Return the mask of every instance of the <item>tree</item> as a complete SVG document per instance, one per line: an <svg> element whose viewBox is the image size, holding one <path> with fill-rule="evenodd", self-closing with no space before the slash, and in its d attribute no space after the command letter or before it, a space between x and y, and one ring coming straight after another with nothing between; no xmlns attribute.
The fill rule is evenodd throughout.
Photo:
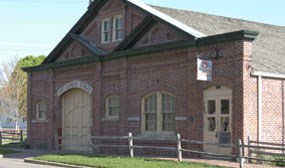
<svg viewBox="0 0 285 168"><path fill-rule="evenodd" d="M22 86L24 81L20 79L16 80L19 76L16 72L17 72L18 67L16 66L17 64L17 60L18 59L14 58L7 63L3 63L2 66L0 77L0 84L1 88L0 92L1 108L1 113L6 115L7 116L12 119L15 119L19 117L17 114L18 109L17 108L17 96L18 98L20 91L20 87L18 86Z"/></svg>
<svg viewBox="0 0 285 168"><path fill-rule="evenodd" d="M22 70L21 68L31 66L35 66L40 64L45 58L45 56L40 56L36 57L29 55L19 60L15 58L6 63L2 63L2 68L0 72L0 97L1 105L0 112L3 113L9 117L14 120L16 120L20 118L25 118L27 113L27 73Z"/></svg>
<svg viewBox="0 0 285 168"><path fill-rule="evenodd" d="M19 105L18 109L20 113L21 116L26 116L27 114L27 81L28 79L26 71L25 73L21 68L20 72L21 75L24 80L24 82L22 86L22 91L21 93L18 101ZM18 67L23 68L25 67L36 66L42 63L46 57L47 56L41 55L36 57L31 55L30 55L23 58L18 61Z"/></svg>

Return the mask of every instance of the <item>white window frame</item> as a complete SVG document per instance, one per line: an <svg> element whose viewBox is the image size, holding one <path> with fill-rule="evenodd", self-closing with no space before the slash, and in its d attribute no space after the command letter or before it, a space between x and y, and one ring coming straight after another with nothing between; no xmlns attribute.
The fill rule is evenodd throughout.
<svg viewBox="0 0 285 168"><path fill-rule="evenodd" d="M112 18L110 17L106 18L104 18L101 23L101 41L103 44L108 43L110 43L112 40ZM105 22L110 22L110 28L109 30L105 30ZM106 41L105 37L105 33L109 34L108 35L108 39Z"/></svg>
<svg viewBox="0 0 285 168"><path fill-rule="evenodd" d="M142 117L141 125L142 133L146 133L155 134L159 133L166 134L171 133L171 134L175 132L175 96L169 93L165 92L155 92L151 93L142 98L141 104L142 108ZM146 120L145 113L146 115L145 108L145 99L153 95L156 95L157 97L157 105L156 110L157 108L156 117L157 121L156 122L156 130L154 131L150 131L146 130ZM164 131L163 128L163 120L162 103L162 95L164 94L170 96L174 98L173 103L174 107L173 108L173 112L170 113L173 113L173 130L171 131Z"/></svg>
<svg viewBox="0 0 285 168"><path fill-rule="evenodd" d="M45 100L41 100L43 101L39 101L36 105L36 120L39 121L46 121L47 119L47 104ZM42 116L39 115L41 114ZM45 107L42 107L43 106ZM44 109L41 109L42 108ZM40 111L41 110L43 111Z"/></svg>
<svg viewBox="0 0 285 168"><path fill-rule="evenodd" d="M101 24L101 42L102 44L106 44L108 43L120 41L122 40L124 35L123 36L124 24L123 16L121 13L120 15L116 15L111 17L109 17L102 19ZM105 29L105 22L110 22L110 29L106 30ZM121 19L121 25L120 27L116 27L116 21L118 20ZM108 39L106 40L105 36L106 32L108 35ZM120 34L122 35L118 35L118 32L122 33Z"/></svg>
<svg viewBox="0 0 285 168"><path fill-rule="evenodd" d="M123 16L121 15L118 15L116 16L113 17L113 22L112 29L113 27L112 38L113 42L117 41L121 41L123 38L123 26L124 28L123 20ZM116 21L118 20L121 19L121 27L116 27ZM121 32L121 37L120 35L118 39L117 37L117 31Z"/></svg>
<svg viewBox="0 0 285 168"><path fill-rule="evenodd" d="M106 104L105 109L105 113L106 111L105 115L105 119L115 119L113 120L119 119L120 107L120 99L118 95L110 95L112 96L108 96L106 99L106 103L104 104ZM110 107L110 100L113 98L117 98L118 100L118 106L114 106ZM116 115L111 115L110 112L110 108L118 108L118 114Z"/></svg>

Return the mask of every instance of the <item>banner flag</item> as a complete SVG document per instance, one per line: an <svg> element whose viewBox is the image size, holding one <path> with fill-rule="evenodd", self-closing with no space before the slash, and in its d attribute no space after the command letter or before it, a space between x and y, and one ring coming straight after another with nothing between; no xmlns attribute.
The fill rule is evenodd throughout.
<svg viewBox="0 0 285 168"><path fill-rule="evenodd" d="M197 80L204 81L212 81L212 61L210 60L205 60L198 58L197 59Z"/></svg>

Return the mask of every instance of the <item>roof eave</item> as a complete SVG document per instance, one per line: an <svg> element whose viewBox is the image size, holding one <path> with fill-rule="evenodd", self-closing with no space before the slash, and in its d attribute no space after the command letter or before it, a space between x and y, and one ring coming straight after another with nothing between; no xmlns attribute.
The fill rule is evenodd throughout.
<svg viewBox="0 0 285 168"><path fill-rule="evenodd" d="M95 62L99 62L101 60L97 57L91 56L90 57L80 58L67 61L63 62L56 62L48 64L42 64L37 66L21 68L23 69L23 71L30 73L28 72L40 71L52 69L57 68L61 68L80 65L85 64L87 64Z"/></svg>
<svg viewBox="0 0 285 168"><path fill-rule="evenodd" d="M255 31L245 30L241 30L237 31L231 32L226 33L209 36L201 38L199 38L195 41L197 41L197 46L210 45L214 44L215 43L223 43L235 41L242 40L251 41L255 40L259 33Z"/></svg>
<svg viewBox="0 0 285 168"><path fill-rule="evenodd" d="M260 71L253 69L251 71L251 75L253 76L257 76L258 78L258 76L270 78L283 79L285 79L285 74L277 73L268 72Z"/></svg>

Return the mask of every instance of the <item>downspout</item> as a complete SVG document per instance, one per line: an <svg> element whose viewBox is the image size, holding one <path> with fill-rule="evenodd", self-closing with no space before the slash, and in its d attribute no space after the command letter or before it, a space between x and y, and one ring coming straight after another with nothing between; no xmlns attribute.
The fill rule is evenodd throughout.
<svg viewBox="0 0 285 168"><path fill-rule="evenodd" d="M258 121L257 136L257 141L261 141L262 137L262 76L260 75L258 75L258 96L257 94L258 98L257 96L258 102L258 115L257 113Z"/></svg>
<svg viewBox="0 0 285 168"><path fill-rule="evenodd" d="M284 116L285 118L284 114L285 116L284 111L285 113L284 109L285 111L284 106L284 81L282 81L282 142L283 146L282 147L284 148L285 139L284 134L284 127L285 129L284 124L285 124L284 121ZM283 149L282 153L284 154L285 151Z"/></svg>

